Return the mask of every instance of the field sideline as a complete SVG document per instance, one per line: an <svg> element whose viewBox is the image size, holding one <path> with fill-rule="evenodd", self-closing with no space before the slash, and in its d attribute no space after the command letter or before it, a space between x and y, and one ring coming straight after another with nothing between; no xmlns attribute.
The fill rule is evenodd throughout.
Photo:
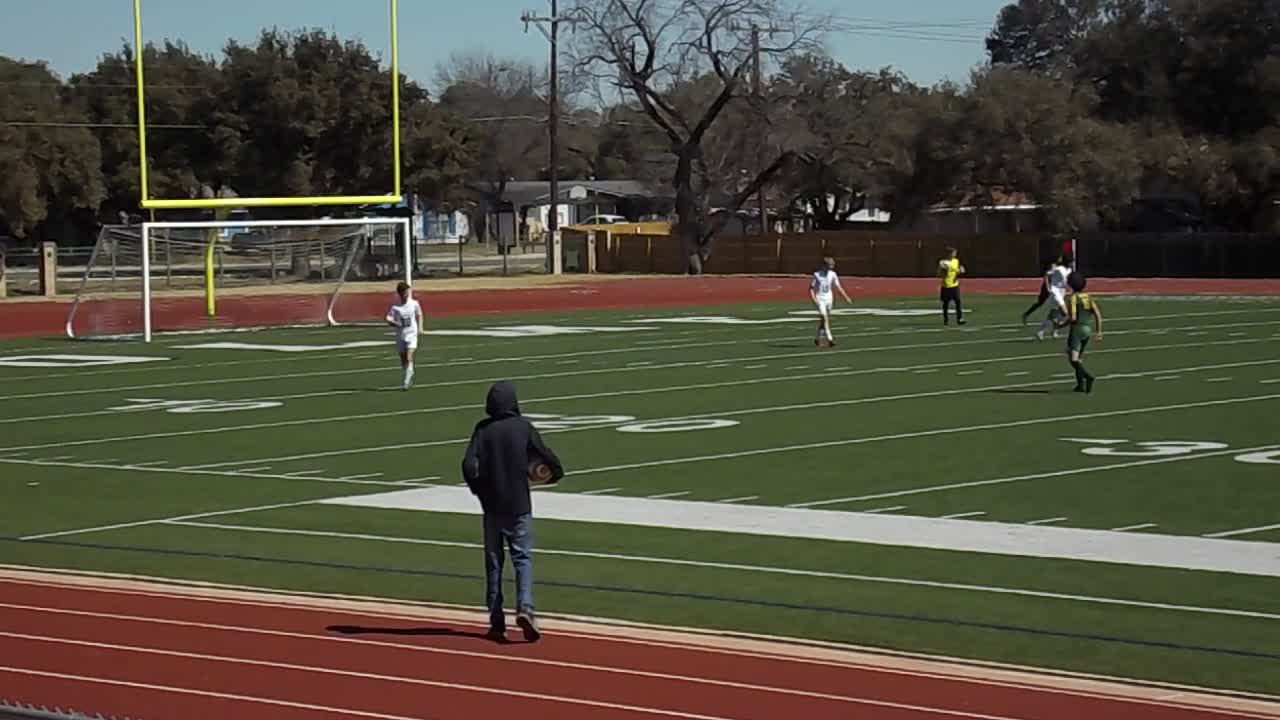
<svg viewBox="0 0 1280 720"><path fill-rule="evenodd" d="M973 294L969 326L943 328L928 298L862 298L836 321L838 348L814 349L812 318L794 303L569 309L508 318L461 314L433 318L413 392L392 391L397 373L382 331L365 327L284 329L246 334L161 336L156 343L81 343L33 338L1 341L0 496L13 511L0 547L0 563L475 607L480 596L476 520L457 478L458 454L493 379L516 379L524 409L568 462L571 474L557 490L540 491L538 603L548 613L797 639L1250 693L1274 702L1279 693L1280 598L1280 441L1270 420L1280 403L1280 297L1182 297L1162 301L1116 285L1117 295L1100 294L1107 311L1106 341L1090 347L1086 362L1101 377L1093 396L1073 395L1059 340L1036 344L1016 321L1027 297Z"/></svg>

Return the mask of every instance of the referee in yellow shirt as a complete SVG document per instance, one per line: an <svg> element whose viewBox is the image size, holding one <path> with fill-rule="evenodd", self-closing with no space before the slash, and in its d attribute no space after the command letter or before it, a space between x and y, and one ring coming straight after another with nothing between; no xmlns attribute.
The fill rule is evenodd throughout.
<svg viewBox="0 0 1280 720"><path fill-rule="evenodd" d="M958 251L954 248L948 247L946 257L939 261L938 275L941 280L940 298L942 306L944 325L949 325L949 306L953 301L955 305L957 325L964 325L962 302L960 296L959 277L967 272L958 259Z"/></svg>

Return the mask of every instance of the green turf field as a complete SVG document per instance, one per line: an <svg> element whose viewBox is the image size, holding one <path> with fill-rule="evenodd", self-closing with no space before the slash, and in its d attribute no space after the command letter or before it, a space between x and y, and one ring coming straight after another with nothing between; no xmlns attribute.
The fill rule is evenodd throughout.
<svg viewBox="0 0 1280 720"><path fill-rule="evenodd" d="M811 321L792 305L447 319L430 327L471 333L425 338L414 390L400 393L394 348L381 328L351 328L163 336L156 343L29 340L0 343L0 498L6 520L0 562L479 605L483 591L478 519L457 507L460 455L491 381L517 379L523 403L572 472L560 487L536 496L538 605L542 611L771 634L1280 695L1280 356L1280 301L1104 297L1106 340L1090 347L1086 365L1101 377L1093 395L1074 394L1060 339L1037 344L1016 320L1026 298L972 297L968 326L944 328L928 301L869 300L836 321L838 348L816 350ZM192 347L212 343L319 349ZM699 529L712 517L738 528ZM408 509L416 500L449 513ZM85 365L129 357L161 360Z"/></svg>

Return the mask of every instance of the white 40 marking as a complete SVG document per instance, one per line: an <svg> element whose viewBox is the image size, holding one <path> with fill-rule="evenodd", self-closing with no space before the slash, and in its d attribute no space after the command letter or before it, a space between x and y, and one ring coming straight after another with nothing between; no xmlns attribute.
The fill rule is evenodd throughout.
<svg viewBox="0 0 1280 720"><path fill-rule="evenodd" d="M266 400L253 400L221 401L209 399L189 400L141 399L125 399L130 405L119 406L108 409L114 411L141 411L164 410L170 413L186 414L191 413L217 413L266 409L284 406L282 402Z"/></svg>
<svg viewBox="0 0 1280 720"><path fill-rule="evenodd" d="M1196 453L1229 449L1228 444L1218 442L1196 441L1155 441L1135 442L1123 439L1093 438L1060 438L1064 441L1087 445L1081 452L1087 455L1109 457L1170 457L1191 455ZM1235 461L1250 464L1280 464L1280 449L1239 455L1233 458Z"/></svg>

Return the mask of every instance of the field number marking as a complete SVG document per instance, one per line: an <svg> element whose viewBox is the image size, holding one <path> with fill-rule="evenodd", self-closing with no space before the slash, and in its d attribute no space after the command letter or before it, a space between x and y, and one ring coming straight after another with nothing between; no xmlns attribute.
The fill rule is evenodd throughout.
<svg viewBox="0 0 1280 720"><path fill-rule="evenodd" d="M1061 438L1062 441L1091 445L1081 450L1083 454L1110 457L1161 457L1184 456L1200 452L1220 451L1230 448L1228 444L1217 442L1195 441L1161 441L1133 442L1121 439ZM1235 461L1248 464L1280 464L1280 451L1272 450L1242 454L1233 458ZM1116 446L1127 446L1121 450Z"/></svg>
<svg viewBox="0 0 1280 720"><path fill-rule="evenodd" d="M47 354L43 355L28 355L0 358L0 366L9 367L70 368L143 363L169 360L171 358L150 356L102 355L58 354Z"/></svg>
<svg viewBox="0 0 1280 720"><path fill-rule="evenodd" d="M267 409L284 406L282 402L269 400L247 400L221 401L210 399L183 400L145 399L125 399L132 404L108 408L112 411L137 411L164 410L170 413L184 414L193 413L218 413Z"/></svg>
<svg viewBox="0 0 1280 720"><path fill-rule="evenodd" d="M623 415L604 415L570 416L551 414L525 414L539 430L565 430L602 425L619 425L615 430L626 433L665 433L720 429L739 425L739 421L706 418L637 422L635 417Z"/></svg>

